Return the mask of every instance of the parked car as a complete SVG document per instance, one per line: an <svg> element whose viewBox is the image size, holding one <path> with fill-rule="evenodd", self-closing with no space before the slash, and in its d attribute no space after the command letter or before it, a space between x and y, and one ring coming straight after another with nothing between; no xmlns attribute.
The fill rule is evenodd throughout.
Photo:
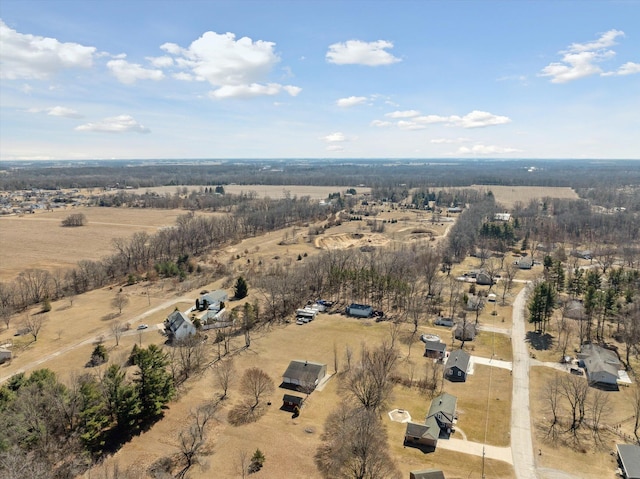
<svg viewBox="0 0 640 479"><path fill-rule="evenodd" d="M578 368L573 367L571 368L570 369L570 373L576 375L581 376L584 374L582 370Z"/></svg>
<svg viewBox="0 0 640 479"><path fill-rule="evenodd" d="M138 325L137 329L139 330L143 330L148 328L148 325L143 323L143 324Z"/></svg>

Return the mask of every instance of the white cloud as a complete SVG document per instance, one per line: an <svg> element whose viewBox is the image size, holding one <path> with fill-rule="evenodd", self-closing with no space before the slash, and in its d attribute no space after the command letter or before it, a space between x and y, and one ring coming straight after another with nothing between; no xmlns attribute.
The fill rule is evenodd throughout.
<svg viewBox="0 0 640 479"><path fill-rule="evenodd" d="M386 117L397 119L395 118L411 118L420 115L420 112L416 110L407 110L405 111L396 111L385 114Z"/></svg>
<svg viewBox="0 0 640 479"><path fill-rule="evenodd" d="M460 137L455 139L449 138L435 138L430 140L430 143L435 144L451 144L462 143L471 141L471 140L467 138Z"/></svg>
<svg viewBox="0 0 640 479"><path fill-rule="evenodd" d="M367 101L367 97L359 96L349 96L351 97L341 98L336 101L337 106L344 108L346 108L354 106L365 103Z"/></svg>
<svg viewBox="0 0 640 479"><path fill-rule="evenodd" d="M344 147L341 145L335 144L331 144L326 146L326 150L329 151L337 152L340 151L344 151Z"/></svg>
<svg viewBox="0 0 640 479"><path fill-rule="evenodd" d="M250 97L266 95L274 95L284 91L294 97L301 91L299 87L274 83L265 83L269 74L280 59L274 50L275 43L260 40L254 41L246 36L236 40L235 33L219 34L208 30L185 49L174 43L164 43L160 48L174 57L174 66L182 71L173 73L173 77L179 80L190 81L205 81L216 88L208 95L213 98Z"/></svg>
<svg viewBox="0 0 640 479"><path fill-rule="evenodd" d="M372 42L365 42L358 40L350 40L344 43L336 43L329 46L329 50L326 54L326 58L328 62L340 65L351 64L355 64L371 66L387 65L402 61L385 50L393 48L393 43L384 40L380 40Z"/></svg>
<svg viewBox="0 0 640 479"><path fill-rule="evenodd" d="M447 126L455 126L467 129L484 127L510 123L511 119L505 116L500 116L487 112L475 110L462 117L455 115L448 116L432 115L422 115L416 110L389 112L385 116L396 119L401 118L396 124L399 128L407 130L416 130L425 129L428 125L441 123ZM371 123L375 126L380 126L382 125Z"/></svg>
<svg viewBox="0 0 640 479"><path fill-rule="evenodd" d="M209 96L216 99L231 98L235 97L246 98L269 95L268 96L276 95L284 91L288 93L292 96L297 96L301 90L301 88L293 86L286 86L274 83L270 83L265 85L255 83L248 85L226 85L210 92Z"/></svg>
<svg viewBox="0 0 640 479"><path fill-rule="evenodd" d="M348 141L345 135L341 132L335 132L320 138L322 140L328 143L335 143Z"/></svg>
<svg viewBox="0 0 640 479"><path fill-rule="evenodd" d="M595 41L584 43L572 43L567 50L558 52L563 55L561 62L553 62L543 68L539 76L550 77L552 83L564 83L594 75L606 76L631 74L640 72L640 68L636 68L637 63L627 62L615 72L604 72L598 64L615 56L615 52L609 48L616 45L616 38L624 35L624 31L610 30L603 34Z"/></svg>
<svg viewBox="0 0 640 479"><path fill-rule="evenodd" d="M123 59L117 59L107 62L107 67L120 82L126 84L132 84L139 80L152 80L157 81L164 78L164 73L160 70L147 69L138 64L130 63Z"/></svg>
<svg viewBox="0 0 640 479"><path fill-rule="evenodd" d="M115 117L109 117L97 122L93 122L78 126L75 129L79 131L105 132L110 133L124 133L129 132L144 133L148 133L151 131L137 122L134 118L129 115L120 115Z"/></svg>
<svg viewBox="0 0 640 479"><path fill-rule="evenodd" d="M32 92L33 88L30 84L26 83L22 85L22 86L20 89L23 93L28 95Z"/></svg>
<svg viewBox="0 0 640 479"><path fill-rule="evenodd" d="M45 113L50 116L62 117L71 118L82 118L83 116L78 112L70 108L59 106L47 108L42 109L38 108L31 108L27 110L30 113Z"/></svg>
<svg viewBox="0 0 640 479"><path fill-rule="evenodd" d="M488 145L478 144L471 147L461 146L457 151L458 154L479 154L483 155L496 154L501 154L518 152L523 151L518 149L508 147L504 147L493 145Z"/></svg>
<svg viewBox="0 0 640 479"><path fill-rule="evenodd" d="M393 125L393 123L388 121L376 120L374 120L371 122L371 126L382 127L387 127Z"/></svg>
<svg viewBox="0 0 640 479"><path fill-rule="evenodd" d="M96 48L84 46L76 43L63 43L53 38L37 36L29 34L21 34L9 27L0 19L0 43L2 47L0 51L0 78L11 80L22 79L32 79L43 80L64 69L71 68L88 68L92 66Z"/></svg>
<svg viewBox="0 0 640 479"><path fill-rule="evenodd" d="M511 119L505 116L500 116L487 112L475 110L459 119L456 117L451 117L453 123L464 128L478 128L503 124L510 123Z"/></svg>
<svg viewBox="0 0 640 479"><path fill-rule="evenodd" d="M628 62L619 67L617 71L602 73L602 76L623 76L633 74L640 73L640 63Z"/></svg>
<svg viewBox="0 0 640 479"><path fill-rule="evenodd" d="M172 58L168 56L161 56L159 57L146 57L146 60L150 62L150 64L157 68L167 68L173 66L174 63Z"/></svg>

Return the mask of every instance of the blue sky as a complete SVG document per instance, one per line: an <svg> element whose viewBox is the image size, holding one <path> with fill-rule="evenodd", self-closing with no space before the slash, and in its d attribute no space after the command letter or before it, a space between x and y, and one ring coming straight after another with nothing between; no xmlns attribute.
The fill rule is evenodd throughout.
<svg viewBox="0 0 640 479"><path fill-rule="evenodd" d="M4 0L0 9L0 159L259 158L640 158L640 2L636 1L306 1L124 1L51 1Z"/></svg>

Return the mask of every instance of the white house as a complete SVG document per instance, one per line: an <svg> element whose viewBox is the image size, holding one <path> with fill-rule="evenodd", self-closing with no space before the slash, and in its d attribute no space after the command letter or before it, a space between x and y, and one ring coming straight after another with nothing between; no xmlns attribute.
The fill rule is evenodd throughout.
<svg viewBox="0 0 640 479"><path fill-rule="evenodd" d="M196 328L188 317L183 313L179 311L175 311L169 315L164 324L166 333L170 340L181 340L196 334Z"/></svg>

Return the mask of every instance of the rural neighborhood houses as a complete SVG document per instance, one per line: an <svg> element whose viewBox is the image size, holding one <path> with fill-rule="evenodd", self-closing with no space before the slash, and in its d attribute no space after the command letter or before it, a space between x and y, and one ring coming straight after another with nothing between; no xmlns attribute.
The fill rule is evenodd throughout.
<svg viewBox="0 0 640 479"><path fill-rule="evenodd" d="M589 383L590 385L613 389L617 389L619 375L620 363L615 352L593 344L586 344L581 347L581 352L577 354L578 358L584 365Z"/></svg>
<svg viewBox="0 0 640 479"><path fill-rule="evenodd" d="M445 365L444 376L451 381L456 382L465 382L470 363L471 356L465 351L459 348L458 350L452 351L449 356Z"/></svg>
<svg viewBox="0 0 640 479"><path fill-rule="evenodd" d="M456 413L457 397L447 393L443 393L433 399L424 424L408 422L405 434L405 445L411 445L432 447L436 448L438 439L443 438L448 438L453 431L453 425L456 419Z"/></svg>
<svg viewBox="0 0 640 479"><path fill-rule="evenodd" d="M168 316L164 323L166 333L170 341L181 340L196 334L196 328L189 318L183 313L176 310Z"/></svg>
<svg viewBox="0 0 640 479"><path fill-rule="evenodd" d="M304 390L313 391L325 376L327 369L326 364L317 363L308 361L296 360L292 360L283 375L283 383L284 387L290 387L296 389L300 387Z"/></svg>
<svg viewBox="0 0 640 479"><path fill-rule="evenodd" d="M440 341L439 338L435 339L428 339L428 335L425 341L424 339L425 346L425 350L424 357L435 359L440 361L444 359L446 351L446 344Z"/></svg>
<svg viewBox="0 0 640 479"><path fill-rule="evenodd" d="M195 300L195 308L200 311L203 311L209 309L215 309L219 310L222 309L221 304L228 301L228 295L226 291L222 290L218 290L211 292L205 293Z"/></svg>
<svg viewBox="0 0 640 479"><path fill-rule="evenodd" d="M640 479L640 446L636 445L620 444L616 445L617 451L617 457L621 475L625 479Z"/></svg>

